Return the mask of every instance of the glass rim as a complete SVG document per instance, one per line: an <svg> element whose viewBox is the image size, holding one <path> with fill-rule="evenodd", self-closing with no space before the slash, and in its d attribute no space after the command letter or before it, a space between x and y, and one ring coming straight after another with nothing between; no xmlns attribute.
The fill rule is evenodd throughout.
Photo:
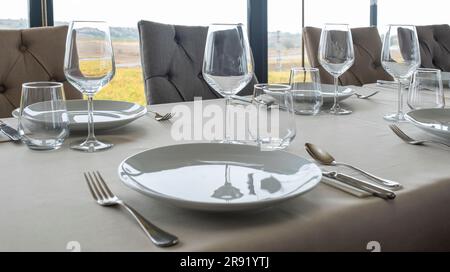
<svg viewBox="0 0 450 272"><path fill-rule="evenodd" d="M32 82L24 83L22 84L22 88L33 89L52 88L62 88L64 83L56 82L40 81L42 82Z"/></svg>
<svg viewBox="0 0 450 272"><path fill-rule="evenodd" d="M292 66L291 71L310 71L319 72L319 69L314 67L293 67Z"/></svg>
<svg viewBox="0 0 450 272"><path fill-rule="evenodd" d="M407 24L388 24L385 26L392 27L414 27L415 29L415 25Z"/></svg>
<svg viewBox="0 0 450 272"><path fill-rule="evenodd" d="M103 23L107 24L107 21L99 20L74 20L70 22L71 24L76 23Z"/></svg>
<svg viewBox="0 0 450 272"><path fill-rule="evenodd" d="M347 23L325 23L324 26L329 25L337 26L338 25L347 26L351 25Z"/></svg>
<svg viewBox="0 0 450 272"><path fill-rule="evenodd" d="M211 23L210 26L243 26L243 23Z"/></svg>

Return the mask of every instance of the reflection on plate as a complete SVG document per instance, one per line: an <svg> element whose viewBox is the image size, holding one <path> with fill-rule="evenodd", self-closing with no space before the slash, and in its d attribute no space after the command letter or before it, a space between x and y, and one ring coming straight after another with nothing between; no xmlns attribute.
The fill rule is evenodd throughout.
<svg viewBox="0 0 450 272"><path fill-rule="evenodd" d="M297 196L314 188L320 181L322 176L319 167L305 159L289 153L281 151L265 152L254 146L242 145L218 144L209 143L207 144L189 144L170 146L153 149L140 153L125 160L119 167L119 176L124 183L131 188L151 197L182 207L190 209L214 211L235 211L264 208Z"/></svg>
<svg viewBox="0 0 450 272"><path fill-rule="evenodd" d="M143 116L147 113L146 107L133 103L118 101L98 100L94 100L94 115L95 131L115 129L123 126ZM69 127L71 131L87 131L87 123L88 119L87 112L87 102L84 100L67 100L67 107L70 124ZM17 119L19 115L19 109L17 109L11 114ZM39 105L37 103L34 110L38 110Z"/></svg>
<svg viewBox="0 0 450 272"><path fill-rule="evenodd" d="M418 110L413 110L406 114L405 118L413 124L418 127L430 133L443 138L450 140L450 109L422 109Z"/></svg>

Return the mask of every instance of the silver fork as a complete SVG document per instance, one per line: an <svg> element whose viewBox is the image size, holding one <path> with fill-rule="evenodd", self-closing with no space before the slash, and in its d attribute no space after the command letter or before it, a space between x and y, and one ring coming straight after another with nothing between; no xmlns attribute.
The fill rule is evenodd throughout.
<svg viewBox="0 0 450 272"><path fill-rule="evenodd" d="M139 224L142 229L151 241L158 246L162 247L166 247L174 245L178 243L178 239L177 237L162 230L154 225L148 221L134 209L125 203L113 194L108 187L106 183L98 171L90 173L84 173L84 176L88 185L90 191L93 197L99 205L106 207L110 207L119 205L127 210L136 220Z"/></svg>
<svg viewBox="0 0 450 272"><path fill-rule="evenodd" d="M431 143L441 145L450 148L450 145L442 142L430 140L417 140L413 139L403 132L398 126L394 125L391 125L389 126L394 133L405 142L412 145L423 145L426 143Z"/></svg>
<svg viewBox="0 0 450 272"><path fill-rule="evenodd" d="M374 96L380 92L378 91L373 92L372 94L366 95L362 95L358 93L355 93L355 96L360 99L367 99L373 96Z"/></svg>
<svg viewBox="0 0 450 272"><path fill-rule="evenodd" d="M161 122L162 121L167 121L173 118L175 116L171 113L164 114L164 115L154 111L148 110L148 112L152 113L156 116L153 118L157 121Z"/></svg>

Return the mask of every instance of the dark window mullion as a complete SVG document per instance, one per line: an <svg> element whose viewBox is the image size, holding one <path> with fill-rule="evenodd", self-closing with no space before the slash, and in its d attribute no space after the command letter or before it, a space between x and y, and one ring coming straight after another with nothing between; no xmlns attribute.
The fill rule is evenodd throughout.
<svg viewBox="0 0 450 272"><path fill-rule="evenodd" d="M377 0L371 0L370 3L370 26L372 26L376 27L378 25L377 21L378 17L378 9Z"/></svg>
<svg viewBox="0 0 450 272"><path fill-rule="evenodd" d="M268 25L267 0L247 0L248 6L248 28L250 44L252 49L255 63L255 72L259 82L268 82Z"/></svg>
<svg viewBox="0 0 450 272"><path fill-rule="evenodd" d="M52 26L54 25L53 18L53 0L28 0L29 23L29 27L33 27Z"/></svg>

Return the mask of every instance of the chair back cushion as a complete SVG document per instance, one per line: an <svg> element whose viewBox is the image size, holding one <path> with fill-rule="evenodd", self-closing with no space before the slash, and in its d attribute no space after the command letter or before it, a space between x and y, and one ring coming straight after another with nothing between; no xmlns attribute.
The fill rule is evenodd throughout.
<svg viewBox="0 0 450 272"><path fill-rule="evenodd" d="M209 86L203 78L202 71L204 52L208 28L200 26L187 26L169 25L146 21L140 21L138 24L140 40L141 59L147 99L148 104L157 104L187 101L193 101L195 97L200 97L203 99L211 99L220 98L221 96ZM241 91L239 95L247 95L252 94L254 81Z"/></svg>
<svg viewBox="0 0 450 272"><path fill-rule="evenodd" d="M60 26L58 27L35 28L19 30L0 30L0 118L11 117L11 112L20 105L22 84L27 82L46 81L55 81L64 83L66 99L78 99L82 97L81 93L79 92L66 81L63 68L64 64L65 46L68 26Z"/></svg>
<svg viewBox="0 0 450 272"><path fill-rule="evenodd" d="M427 26L416 26L420 46L421 60L421 66L424 68L432 68L439 69L446 72L450 72L450 25L429 25Z"/></svg>
<svg viewBox="0 0 450 272"><path fill-rule="evenodd" d="M355 58L354 65L346 72L342 75L339 79L341 85L350 85L361 86L367 84L374 83L378 80L392 80L392 78L383 68L381 64L381 57L382 43L377 28L373 27L367 27L363 28L355 28L351 30L352 34L355 54ZM320 64L318 60L318 54L321 32L321 28L309 27L305 27L303 31L303 37L310 65L319 69L322 83L327 84L333 84L333 78Z"/></svg>

